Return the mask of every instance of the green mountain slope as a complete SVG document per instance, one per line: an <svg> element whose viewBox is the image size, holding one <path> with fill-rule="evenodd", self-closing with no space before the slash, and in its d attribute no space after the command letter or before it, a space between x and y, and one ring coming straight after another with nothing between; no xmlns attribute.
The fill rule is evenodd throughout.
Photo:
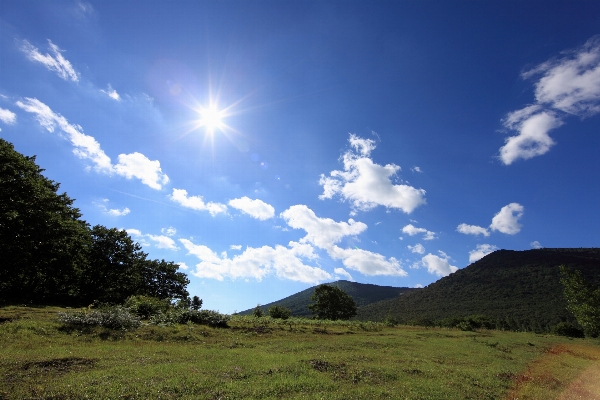
<svg viewBox="0 0 600 400"><path fill-rule="evenodd" d="M600 249L596 248L588 249L540 249L524 251L499 250L464 268L420 290L412 292L398 298L385 300L359 307L357 318L363 320L383 320L389 313L403 323L420 320L440 320L445 318L484 315L504 324L508 328L547 331L561 321L574 321L573 317L565 310L566 303L563 297L558 266L563 265L575 269L581 270L584 277L595 285L600 284Z"/></svg>
<svg viewBox="0 0 600 400"><path fill-rule="evenodd" d="M327 285L337 286L351 296L359 307L391 298L397 298L399 295L420 289L391 287L389 286L381 286L370 284L363 284L344 280L340 280ZM293 316L308 316L312 315L307 306L313 302L309 299L314 294L315 286L280 300L265 305L261 305L261 309L266 313L269 307L276 305L286 307L291 310ZM251 314L253 309L249 309L238 313L244 315Z"/></svg>

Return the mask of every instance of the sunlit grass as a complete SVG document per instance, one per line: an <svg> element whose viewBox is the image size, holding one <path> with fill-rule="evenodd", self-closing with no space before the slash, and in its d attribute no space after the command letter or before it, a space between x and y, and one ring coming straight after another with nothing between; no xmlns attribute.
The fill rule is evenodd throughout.
<svg viewBox="0 0 600 400"><path fill-rule="evenodd" d="M55 320L57 309L13 308L0 309L0 317L16 319L0 324L0 398L194 398L207 399L230 398L313 398L341 399L358 398L447 399L501 399L536 360L544 360L557 345L570 346L577 344L589 360L579 363L575 362L565 383L597 356L588 348L599 345L591 340L570 340L552 336L494 331L466 332L455 330L408 327L388 327L381 323L331 322L301 319L279 320L234 316L226 329L193 324L165 326L147 325L132 331L112 331L101 327L85 331L63 330Z"/></svg>

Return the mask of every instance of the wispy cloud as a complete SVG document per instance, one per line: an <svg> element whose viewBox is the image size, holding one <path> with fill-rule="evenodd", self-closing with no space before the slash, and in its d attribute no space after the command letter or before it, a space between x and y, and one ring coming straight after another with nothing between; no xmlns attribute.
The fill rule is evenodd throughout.
<svg viewBox="0 0 600 400"><path fill-rule="evenodd" d="M266 220L271 218L274 216L275 210L272 206L258 199L253 200L245 196L237 199L229 200L228 205L243 212L244 213L249 215L254 218L261 220Z"/></svg>
<svg viewBox="0 0 600 400"><path fill-rule="evenodd" d="M472 263L497 250L498 250L498 247L494 245L486 244L478 244L475 249L469 252L469 262Z"/></svg>
<svg viewBox="0 0 600 400"><path fill-rule="evenodd" d="M521 74L525 80L535 76L541 76L535 84L535 103L513 112L509 113L503 121L503 125L510 130L515 131L519 134L507 138L506 143L500 150L500 159L507 166L519 159L527 159L544 154L549 151L555 143L548 133L552 130L562 126L564 117L571 115L582 117L588 117L600 113L600 36L595 36L580 48L566 52L563 57L547 61L528 71Z"/></svg>
<svg viewBox="0 0 600 400"><path fill-rule="evenodd" d="M188 196L188 192L184 189L175 189L174 187L172 194L168 197L176 203L184 207L200 211L207 211L213 216L218 214L227 212L227 206L223 204L211 202L205 203L202 196Z"/></svg>
<svg viewBox="0 0 600 400"><path fill-rule="evenodd" d="M423 233L424 234L423 239L424 240L431 240L435 239L435 232L431 231L426 230L428 229L422 228L418 228L411 224L408 224L402 228L402 232L409 235L410 236L412 236Z"/></svg>
<svg viewBox="0 0 600 400"><path fill-rule="evenodd" d="M162 235L143 234L140 230L136 229L126 229L127 233L133 237L144 246L149 246L151 244L144 239L149 239L153 242L154 246L160 249L166 249L174 251L179 250L174 240L170 237Z"/></svg>
<svg viewBox="0 0 600 400"><path fill-rule="evenodd" d="M104 93L111 98L117 101L121 101L121 97L120 96L116 90L112 88L112 87L109 83L107 90L100 89L102 90L99 90L103 93Z"/></svg>
<svg viewBox="0 0 600 400"><path fill-rule="evenodd" d="M0 108L0 119L3 123L11 125L16 123L17 118L16 114L11 111L6 109Z"/></svg>
<svg viewBox="0 0 600 400"><path fill-rule="evenodd" d="M130 209L126 207L123 209L109 209L106 205L109 201L109 199L104 199L103 198L102 203L96 203L102 211L103 212L108 215L118 217L127 215L130 213Z"/></svg>
<svg viewBox="0 0 600 400"><path fill-rule="evenodd" d="M530 246L534 249L538 249L543 248L542 244L538 241L534 241L530 243Z"/></svg>
<svg viewBox="0 0 600 400"><path fill-rule="evenodd" d="M517 203L510 203L502 208L493 218L491 223L489 229L479 226L462 223L457 227L457 231L464 234L490 236L490 230L512 235L520 232L521 226L518 221L522 216L524 212L524 207Z"/></svg>
<svg viewBox="0 0 600 400"><path fill-rule="evenodd" d="M79 75L75 70L69 61L64 58L62 54L63 50L62 50L48 39L50 53L43 54L26 40L22 41L21 49L31 61L37 62L42 64L49 70L55 72L60 77L65 80L70 80L75 82L79 82Z"/></svg>
<svg viewBox="0 0 600 400"><path fill-rule="evenodd" d="M25 98L25 100L16 102L17 106L34 115L39 124L49 132L54 132L56 128L66 134L68 139L74 147L73 151L78 157L92 161L94 170L108 174L115 174L128 178L126 179L137 178L153 189L160 190L164 184L169 182L168 176L162 172L159 160L152 161L141 153L123 154L118 155L119 162L115 165L111 164L111 159L104 152L94 137L85 134L81 126L69 123L67 119L61 115L52 111L47 105L34 98Z"/></svg>
<svg viewBox="0 0 600 400"><path fill-rule="evenodd" d="M367 211L380 205L390 208L399 209L406 213L410 213L419 206L426 203L425 198L425 191L405 184L393 184L391 180L401 168L393 163L382 166L374 163L370 157L370 152L376 148L375 140L361 138L351 133L349 140L350 149L343 154L342 158L344 167L344 171L336 170L330 172L330 176L321 175L319 182L323 187L324 193L318 197L322 199L330 199L337 194L344 200L350 201L354 211L358 210Z"/></svg>
<svg viewBox="0 0 600 400"><path fill-rule="evenodd" d="M348 273L345 269L341 268L336 268L335 267L334 272L336 275L336 279L340 279L344 278L350 281L354 281L354 280L350 273Z"/></svg>
<svg viewBox="0 0 600 400"><path fill-rule="evenodd" d="M421 244L419 243L413 246L409 245L407 247L412 253L423 254L424 254L425 250L424 246Z"/></svg>

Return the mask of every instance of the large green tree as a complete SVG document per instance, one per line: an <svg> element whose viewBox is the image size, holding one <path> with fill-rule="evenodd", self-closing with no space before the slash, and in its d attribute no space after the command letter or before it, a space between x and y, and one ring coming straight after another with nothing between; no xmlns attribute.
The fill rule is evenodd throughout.
<svg viewBox="0 0 600 400"><path fill-rule="evenodd" d="M41 302L64 301L77 295L76 280L86 263L85 251L89 243L88 227L77 208L73 207L73 200L64 193L58 194L59 184L43 176L43 170L35 164L35 156L27 157L15 151L13 145L0 138L0 300L9 301L32 301Z"/></svg>
<svg viewBox="0 0 600 400"><path fill-rule="evenodd" d="M583 277L580 271L576 270L569 270L564 266L560 266L561 280L564 295L567 302L567 308L575 317L578 323L583 327L586 334L596 338L600 333L600 287L594 287L587 282Z"/></svg>
<svg viewBox="0 0 600 400"><path fill-rule="evenodd" d="M316 318L334 320L342 319L343 320L348 319L356 315L357 311L356 303L348 294L338 287L327 285L321 285L316 288L314 293L311 297L311 300L315 302L308 306Z"/></svg>

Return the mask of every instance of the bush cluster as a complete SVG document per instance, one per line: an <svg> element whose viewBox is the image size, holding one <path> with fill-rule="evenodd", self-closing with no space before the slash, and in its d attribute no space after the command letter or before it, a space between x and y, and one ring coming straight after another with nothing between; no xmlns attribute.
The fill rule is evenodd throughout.
<svg viewBox="0 0 600 400"><path fill-rule="evenodd" d="M149 320L150 323L155 324L181 324L190 323L206 325L213 327L226 327L231 316L210 310L199 310L175 308L171 308L166 312L153 315Z"/></svg>
<svg viewBox="0 0 600 400"><path fill-rule="evenodd" d="M131 313L127 308L120 306L116 306L99 310L95 310L88 312L84 311L58 312L58 321L68 327L81 328L86 327L99 326L116 330L124 330L137 328L142 325L139 317Z"/></svg>

